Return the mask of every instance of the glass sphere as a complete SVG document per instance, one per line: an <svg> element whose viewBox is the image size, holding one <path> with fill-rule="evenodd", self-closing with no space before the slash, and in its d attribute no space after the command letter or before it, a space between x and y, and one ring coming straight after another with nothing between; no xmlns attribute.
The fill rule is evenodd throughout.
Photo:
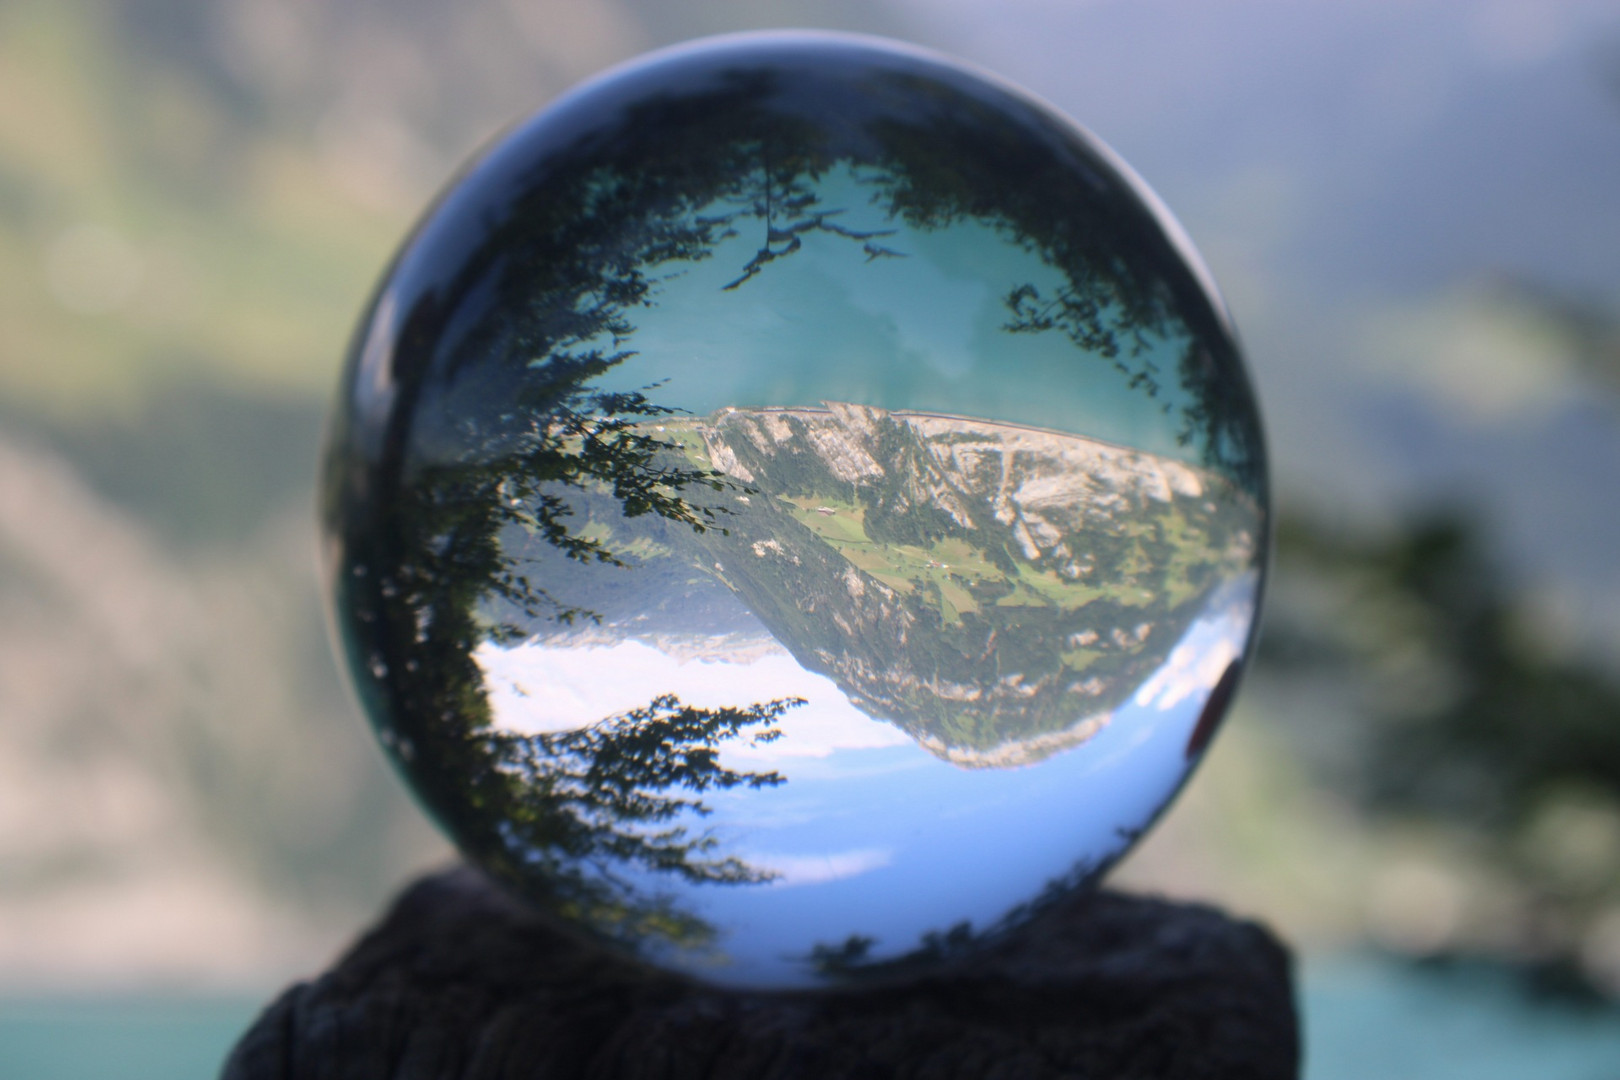
<svg viewBox="0 0 1620 1080"><path fill-rule="evenodd" d="M734 986L794 986L912 970L1016 923L1050 899L1092 883L1163 810L1198 759L1229 700L1256 623L1268 532L1264 453L1256 404L1224 311L1195 253L1159 203L1109 150L1046 104L979 71L893 42L833 35L768 34L715 39L651 55L584 85L500 139L441 195L388 270L355 338L328 447L323 513L333 619L356 687L384 748L424 805L472 861L584 932L661 965Z"/></svg>

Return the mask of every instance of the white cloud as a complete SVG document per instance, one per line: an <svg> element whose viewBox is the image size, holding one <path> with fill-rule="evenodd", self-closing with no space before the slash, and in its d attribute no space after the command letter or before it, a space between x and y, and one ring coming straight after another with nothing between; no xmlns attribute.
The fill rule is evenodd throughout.
<svg viewBox="0 0 1620 1080"><path fill-rule="evenodd" d="M894 851L887 849L861 849L821 855L766 855L749 857L750 863L771 868L779 875L771 884L779 888L819 884L853 877L888 866L892 862Z"/></svg>

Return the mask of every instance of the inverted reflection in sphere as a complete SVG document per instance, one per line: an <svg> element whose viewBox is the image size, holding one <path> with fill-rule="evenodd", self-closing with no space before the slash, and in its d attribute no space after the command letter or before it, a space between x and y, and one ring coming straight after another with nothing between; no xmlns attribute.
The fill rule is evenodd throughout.
<svg viewBox="0 0 1620 1080"><path fill-rule="evenodd" d="M1225 709L1246 651L1261 588L1267 509L1259 417L1228 325L1190 248L1108 151L1040 103L941 58L869 39L770 34L716 40L653 56L586 85L505 137L442 196L390 270L357 338L329 451L325 513L335 617L358 689L385 747L426 806L473 860L586 931L661 964L732 984L789 985L909 969L1016 921L1043 900L1096 879L1174 795Z"/></svg>

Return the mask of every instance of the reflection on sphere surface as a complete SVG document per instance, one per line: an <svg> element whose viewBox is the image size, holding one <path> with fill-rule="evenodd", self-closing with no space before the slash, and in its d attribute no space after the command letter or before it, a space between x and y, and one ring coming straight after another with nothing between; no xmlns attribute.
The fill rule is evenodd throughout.
<svg viewBox="0 0 1620 1080"><path fill-rule="evenodd" d="M903 971L959 950L1102 873L1166 805L1204 749L1237 681L1259 604L1267 529L1265 466L1256 404L1218 300L1174 227L1104 148L1040 103L952 62L884 42L826 35L746 35L660 53L580 88L499 142L440 198L389 271L356 340L328 453L324 513L335 620L356 685L384 746L424 804L472 860L589 933L664 965L723 982L776 987Z"/></svg>

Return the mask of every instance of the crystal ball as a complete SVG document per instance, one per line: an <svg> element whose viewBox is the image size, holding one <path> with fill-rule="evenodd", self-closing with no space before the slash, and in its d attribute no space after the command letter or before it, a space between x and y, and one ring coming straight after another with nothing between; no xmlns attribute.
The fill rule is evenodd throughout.
<svg viewBox="0 0 1620 1080"><path fill-rule="evenodd" d="M909 971L969 948L1100 877L1173 799L1221 720L1250 647L1265 570L1269 500L1258 408L1222 303L1186 237L1153 195L1110 150L1046 103L982 71L892 41L818 33L722 37L656 53L589 81L497 140L442 193L395 257L362 320L346 367L324 467L322 515L332 621L355 688L388 757L465 857L572 928L657 965L730 986L791 987Z"/></svg>

